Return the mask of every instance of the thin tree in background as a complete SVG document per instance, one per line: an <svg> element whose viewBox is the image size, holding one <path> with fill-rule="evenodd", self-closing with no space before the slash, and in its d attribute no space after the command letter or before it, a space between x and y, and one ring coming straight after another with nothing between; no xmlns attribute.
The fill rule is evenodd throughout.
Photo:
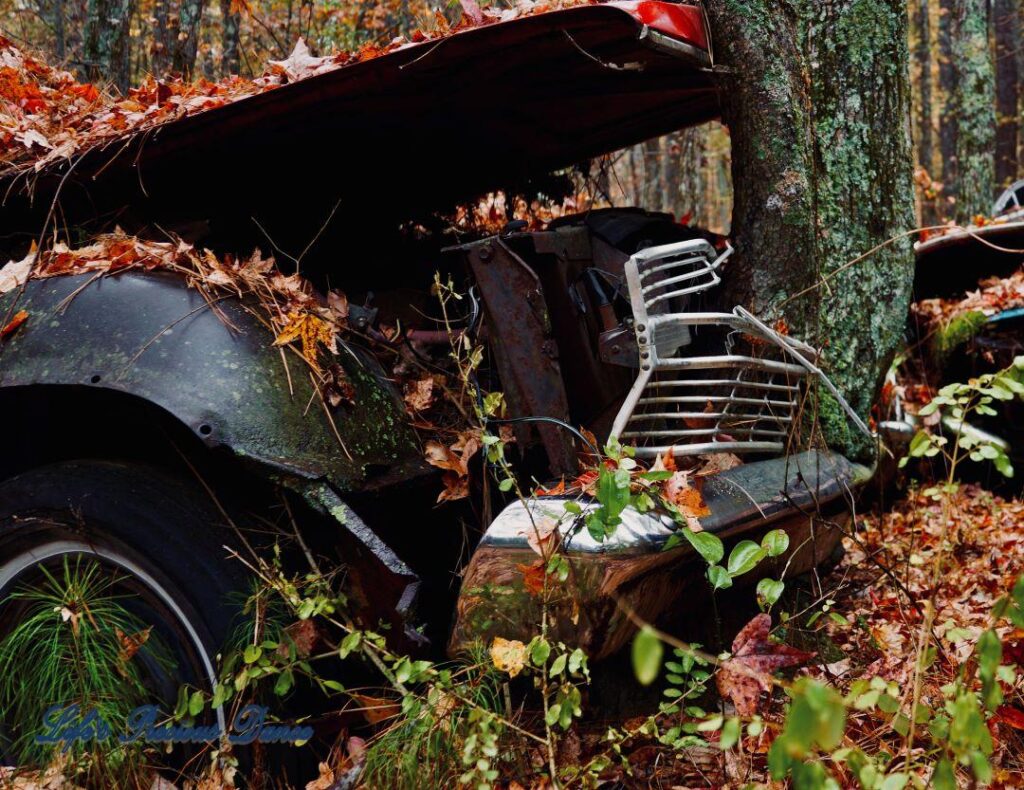
<svg viewBox="0 0 1024 790"><path fill-rule="evenodd" d="M932 86L931 15L931 0L917 0L916 16L917 36L915 55L918 71L917 79L918 113L918 129L916 150L918 165L923 168L930 178L935 177L934 160ZM924 200L921 205L921 220L923 225L932 225L937 221L934 200Z"/></svg>
<svg viewBox="0 0 1024 790"><path fill-rule="evenodd" d="M978 215L988 216L994 198L995 102L995 75L989 39L988 0L955 0L950 21L953 63L955 71L954 90L951 103L956 124L956 148L957 172L955 216L963 223Z"/></svg>
<svg viewBox="0 0 1024 790"><path fill-rule="evenodd" d="M52 8L52 21L54 33L54 54L57 63L63 65L66 59L66 44L64 0L52 0L51 4Z"/></svg>
<svg viewBox="0 0 1024 790"><path fill-rule="evenodd" d="M222 59L221 70L224 75L238 74L240 66L240 14L234 11L234 0L221 0L222 26Z"/></svg>
<svg viewBox="0 0 1024 790"><path fill-rule="evenodd" d="M932 63L930 41L931 37L930 14L930 0L919 0L917 17L918 37L916 51L916 58L919 71L919 90L920 102L918 123L919 127L917 148L918 152L918 163L930 173L933 165L932 93L931 88Z"/></svg>
<svg viewBox="0 0 1024 790"><path fill-rule="evenodd" d="M1020 39L1021 27L1019 0L994 0L993 12L994 22L996 69L996 109L997 121L995 149L995 180L999 188L1007 186L1018 178L1018 154L1019 121L1018 116L1019 92L1018 49L1021 45Z"/></svg>
<svg viewBox="0 0 1024 790"><path fill-rule="evenodd" d="M133 9L133 0L89 0L87 6L83 53L86 77L92 81L109 81L124 93L130 85L130 22Z"/></svg>
<svg viewBox="0 0 1024 790"><path fill-rule="evenodd" d="M177 37L174 47L172 65L173 70L187 79L191 77L195 66L203 8L203 0L181 0Z"/></svg>
<svg viewBox="0 0 1024 790"><path fill-rule="evenodd" d="M951 27L954 0L939 0L938 49L939 64L938 71L938 84L943 100L943 109L940 117L939 136L939 152L941 160L941 180L944 185L944 192L947 197L955 199L957 178L956 145L956 126L955 109L952 103L955 90L956 74L953 63Z"/></svg>

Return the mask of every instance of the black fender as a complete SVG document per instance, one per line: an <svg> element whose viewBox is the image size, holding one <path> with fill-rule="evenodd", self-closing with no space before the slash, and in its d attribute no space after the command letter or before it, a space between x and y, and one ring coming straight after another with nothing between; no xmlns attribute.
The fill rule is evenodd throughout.
<svg viewBox="0 0 1024 790"><path fill-rule="evenodd" d="M28 319L0 342L0 392L22 387L45 393L53 388L89 388L130 395L164 411L211 449L227 449L252 472L266 480L292 489L344 530L343 542L352 547L367 587L380 594L373 609L404 620L419 583L413 571L344 503L344 494L368 490L421 475L425 467L398 393L370 352L348 344L338 357L355 389L354 404L329 409L316 392L307 363L291 350L276 348L259 305L233 295L206 296L175 273L130 271L115 273L93 273L36 279L0 297L0 320L4 323L24 309Z"/></svg>

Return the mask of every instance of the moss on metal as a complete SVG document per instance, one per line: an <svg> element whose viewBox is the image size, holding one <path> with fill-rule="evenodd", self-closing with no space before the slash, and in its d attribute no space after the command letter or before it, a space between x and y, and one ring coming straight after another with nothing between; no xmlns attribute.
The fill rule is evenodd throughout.
<svg viewBox="0 0 1024 790"><path fill-rule="evenodd" d="M932 339L931 348L936 362L940 365L956 350L971 340L981 329L986 323L988 319L986 315L980 311L971 311L955 317L938 328Z"/></svg>

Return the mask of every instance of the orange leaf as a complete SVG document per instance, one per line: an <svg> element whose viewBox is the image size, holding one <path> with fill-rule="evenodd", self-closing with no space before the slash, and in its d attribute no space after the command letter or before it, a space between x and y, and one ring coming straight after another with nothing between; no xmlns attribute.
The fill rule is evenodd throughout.
<svg viewBox="0 0 1024 790"><path fill-rule="evenodd" d="M1002 723L1006 724L1014 729L1020 730L1024 730L1024 712L1018 708L1008 705L1002 705L997 708L995 718Z"/></svg>
<svg viewBox="0 0 1024 790"><path fill-rule="evenodd" d="M531 595L538 596L542 594L544 587L546 572L543 560L538 560L531 564L517 564L516 568L522 572L524 589Z"/></svg>
<svg viewBox="0 0 1024 790"><path fill-rule="evenodd" d="M29 317L29 313L25 310L19 310L13 317L9 323L0 330L0 339L6 338L17 330Z"/></svg>
<svg viewBox="0 0 1024 790"><path fill-rule="evenodd" d="M566 490L565 480L563 478L554 486L550 488L537 487L534 492L534 495L539 497L550 496L556 496L564 494Z"/></svg>

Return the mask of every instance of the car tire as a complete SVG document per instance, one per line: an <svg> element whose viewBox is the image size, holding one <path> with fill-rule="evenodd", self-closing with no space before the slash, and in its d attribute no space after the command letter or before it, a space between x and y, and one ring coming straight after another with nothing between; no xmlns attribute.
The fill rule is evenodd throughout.
<svg viewBox="0 0 1024 790"><path fill-rule="evenodd" d="M209 691L216 681L216 657L229 635L246 589L246 575L240 561L229 559L225 546L238 542L224 517L200 486L144 465L81 459L36 468L0 483L0 637L12 624L4 622L4 605L10 593L39 567L72 556L91 558L122 580L135 595L127 597L170 646L178 675L162 679L165 687L187 683ZM224 731L224 713L217 711L217 722Z"/></svg>

